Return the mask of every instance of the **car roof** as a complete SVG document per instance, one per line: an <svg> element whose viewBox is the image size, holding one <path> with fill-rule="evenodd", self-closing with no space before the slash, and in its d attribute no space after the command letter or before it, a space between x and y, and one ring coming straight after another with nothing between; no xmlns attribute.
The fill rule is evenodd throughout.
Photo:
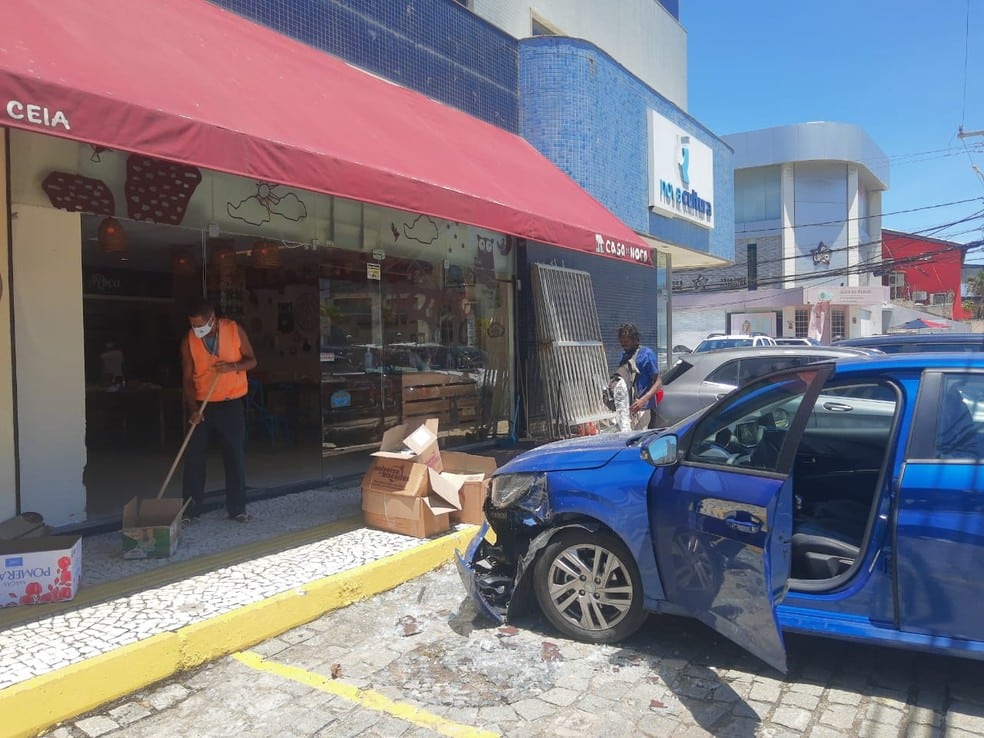
<svg viewBox="0 0 984 738"><path fill-rule="evenodd" d="M976 342L984 345L984 333L936 333L926 334L904 333L902 334L886 334L857 338L842 339L835 342L835 346L869 346L876 347L882 344L935 344Z"/></svg>
<svg viewBox="0 0 984 738"><path fill-rule="evenodd" d="M728 359L745 357L752 358L809 355L840 357L862 357L872 355L861 348L825 346L793 345L779 345L777 346L754 346L724 348L686 355L681 360L693 363L699 361L718 361L722 362Z"/></svg>
<svg viewBox="0 0 984 738"><path fill-rule="evenodd" d="M950 369L965 369L984 370L984 353L976 352L934 352L932 353L906 353L870 355L866 357L840 357L835 360L838 374L844 373L899 370L903 371L912 370L920 372L927 369L945 370Z"/></svg>

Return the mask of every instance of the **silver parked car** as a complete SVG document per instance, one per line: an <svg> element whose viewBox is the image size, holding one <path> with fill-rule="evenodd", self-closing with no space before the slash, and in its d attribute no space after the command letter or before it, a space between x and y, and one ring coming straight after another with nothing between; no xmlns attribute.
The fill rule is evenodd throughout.
<svg viewBox="0 0 984 738"><path fill-rule="evenodd" d="M713 403L737 388L765 374L779 370L838 357L864 356L879 353L863 349L803 345L805 346L775 346L728 348L689 354L680 358L662 376L664 395L659 411L663 424L670 425Z"/></svg>

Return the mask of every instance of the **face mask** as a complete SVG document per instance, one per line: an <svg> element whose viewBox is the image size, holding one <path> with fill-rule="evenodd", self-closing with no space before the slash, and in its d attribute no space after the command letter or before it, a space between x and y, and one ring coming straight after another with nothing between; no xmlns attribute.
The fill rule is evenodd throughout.
<svg viewBox="0 0 984 738"><path fill-rule="evenodd" d="M192 327L193 332L196 337L202 339L210 333L214 324L214 318L212 318L205 325Z"/></svg>

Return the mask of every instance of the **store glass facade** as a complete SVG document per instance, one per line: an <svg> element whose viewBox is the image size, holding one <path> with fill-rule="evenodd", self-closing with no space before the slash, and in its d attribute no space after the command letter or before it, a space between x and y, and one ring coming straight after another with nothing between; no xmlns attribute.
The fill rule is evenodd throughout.
<svg viewBox="0 0 984 738"><path fill-rule="evenodd" d="M9 131L11 180L13 272L27 314L44 298L30 294L28 285L44 285L66 325L80 318L82 338L77 348L66 346L48 397L25 403L19 422L43 422L47 407L84 407L77 430L70 416L56 433L83 433L83 449L60 460L68 480L81 476L88 516L116 513L130 496L155 494L184 435L179 344L187 329L187 307L203 297L246 330L259 366L249 374L247 480L249 487L279 487L343 476L354 452L374 451L387 427L437 416L446 446L484 439L499 433L513 403L513 299L515 240L503 234L453 222L20 131ZM19 364L41 363L49 341L44 321L35 330L21 329L16 336ZM74 263L47 269L36 247L48 234L60 241L74 239ZM207 476L209 488L222 489L223 477L217 454ZM31 490L24 489L22 505L31 510ZM22 453L22 466L42 462Z"/></svg>

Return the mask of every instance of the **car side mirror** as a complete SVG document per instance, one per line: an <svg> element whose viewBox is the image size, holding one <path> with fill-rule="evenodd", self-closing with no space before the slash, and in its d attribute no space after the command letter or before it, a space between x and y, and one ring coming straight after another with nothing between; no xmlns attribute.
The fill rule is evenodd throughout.
<svg viewBox="0 0 984 738"><path fill-rule="evenodd" d="M678 439L676 435L669 434L657 436L644 445L641 451L641 456L646 462L655 467L670 465L676 463L678 452Z"/></svg>

